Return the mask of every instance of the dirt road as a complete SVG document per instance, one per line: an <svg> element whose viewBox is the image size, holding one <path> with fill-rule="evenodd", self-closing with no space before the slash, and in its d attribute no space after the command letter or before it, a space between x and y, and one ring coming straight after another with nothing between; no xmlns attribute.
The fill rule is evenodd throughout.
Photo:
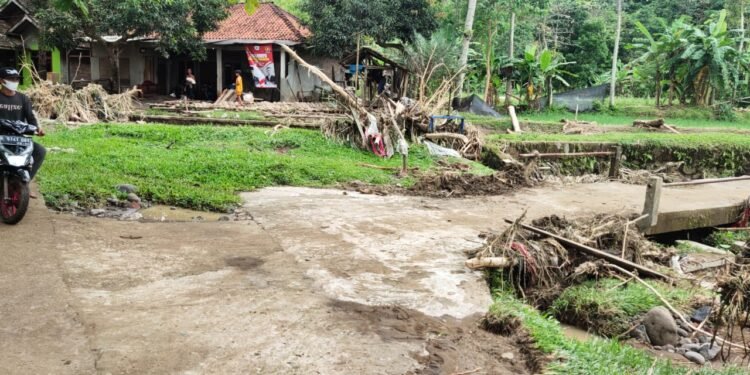
<svg viewBox="0 0 750 375"><path fill-rule="evenodd" d="M275 188L244 194L244 209L252 215L252 221L191 223L131 223L50 213L37 200L25 221L17 227L0 226L4 262L0 263L0 373L111 374L217 373L304 374L443 374L479 369L476 374L533 373L533 364L525 361L516 338L497 337L477 329L477 322L491 302L481 273L465 270L463 250L480 246L479 231L503 228L502 219L516 217L528 208L530 218L551 214L573 215L594 212L636 212L642 207L643 187L615 184L593 184L531 190L508 196L446 200L393 196L383 197L331 190Z"/></svg>

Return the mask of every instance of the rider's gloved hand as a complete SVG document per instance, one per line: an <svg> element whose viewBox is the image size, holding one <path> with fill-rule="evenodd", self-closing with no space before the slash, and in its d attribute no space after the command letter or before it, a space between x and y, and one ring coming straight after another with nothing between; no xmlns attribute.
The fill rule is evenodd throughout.
<svg viewBox="0 0 750 375"><path fill-rule="evenodd" d="M46 134L42 128L38 128L36 135L39 136L44 136Z"/></svg>

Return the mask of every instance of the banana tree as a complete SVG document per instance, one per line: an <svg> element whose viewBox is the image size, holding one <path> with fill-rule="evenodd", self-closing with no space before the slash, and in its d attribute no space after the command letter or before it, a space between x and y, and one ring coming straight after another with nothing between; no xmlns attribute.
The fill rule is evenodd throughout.
<svg viewBox="0 0 750 375"><path fill-rule="evenodd" d="M562 56L556 52L548 49L538 50L538 44L531 44L526 46L524 53L524 58L518 62L516 69L521 75L521 81L524 82L526 98L528 104L534 106L538 106L538 100L542 97L541 93L546 93L547 105L552 105L552 94L554 89L553 84L556 81L562 83L566 88L570 86L563 76L564 75L574 77L575 75L563 69L564 66L574 64L574 62L565 62ZM541 90L537 89L540 87L544 88Z"/></svg>

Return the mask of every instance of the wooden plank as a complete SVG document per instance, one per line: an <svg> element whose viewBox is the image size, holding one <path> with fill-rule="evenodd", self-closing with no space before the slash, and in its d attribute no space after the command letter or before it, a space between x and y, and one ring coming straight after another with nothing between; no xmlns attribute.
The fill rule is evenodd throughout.
<svg viewBox="0 0 750 375"><path fill-rule="evenodd" d="M663 184L664 187L668 187L687 186L705 184L718 183L740 181L745 180L749 180L750 176L746 175L745 176L725 178L705 179L688 181L684 182L679 182Z"/></svg>
<svg viewBox="0 0 750 375"><path fill-rule="evenodd" d="M584 152L562 153L534 153L520 154L519 157L526 158L532 158L536 157L547 158L570 157L581 157L604 156L611 156L615 154L614 152L606 151L602 151L600 152Z"/></svg>

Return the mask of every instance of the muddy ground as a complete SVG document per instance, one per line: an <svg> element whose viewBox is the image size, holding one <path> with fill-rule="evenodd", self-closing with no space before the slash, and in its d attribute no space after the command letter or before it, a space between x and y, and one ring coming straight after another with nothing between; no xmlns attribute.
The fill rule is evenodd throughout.
<svg viewBox="0 0 750 375"><path fill-rule="evenodd" d="M522 354L524 337L494 336L477 328L491 301L481 273L466 270L463 251L480 245L479 232L504 228L503 219L516 217L528 208L531 219L553 213L572 216L600 212L637 212L642 206L644 187L609 183L525 190L513 195L444 200L418 197L365 195L337 190L293 188L272 188L241 195L252 220L235 222L132 223L52 213L36 199L27 218L17 227L0 226L4 262L0 266L0 373L108 374L221 373L296 374L450 374L476 370L475 374L535 373L534 360ZM697 189L692 196L706 195Z"/></svg>

